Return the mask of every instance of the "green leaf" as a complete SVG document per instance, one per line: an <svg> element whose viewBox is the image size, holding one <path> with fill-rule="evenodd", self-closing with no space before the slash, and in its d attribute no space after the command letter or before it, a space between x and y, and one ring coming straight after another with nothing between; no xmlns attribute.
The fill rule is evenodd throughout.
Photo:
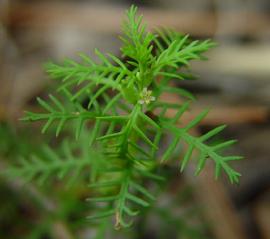
<svg viewBox="0 0 270 239"><path fill-rule="evenodd" d="M151 155L145 151L141 146L140 148L137 144L133 143L131 140L128 142L130 146L131 146L139 152L146 156L146 157L151 158Z"/></svg>
<svg viewBox="0 0 270 239"><path fill-rule="evenodd" d="M115 210L113 209L108 210L103 212L101 212L100 213L90 216L85 217L89 220L94 220L101 219L112 216L115 214Z"/></svg>
<svg viewBox="0 0 270 239"><path fill-rule="evenodd" d="M199 175L200 173L203 169L205 165L207 159L207 155L204 151L203 153L201 153L198 164L196 170L195 175Z"/></svg>
<svg viewBox="0 0 270 239"><path fill-rule="evenodd" d="M149 198L151 200L155 200L155 197L148 192L145 188L138 184L134 182L131 182L131 184L134 188L145 196Z"/></svg>
<svg viewBox="0 0 270 239"><path fill-rule="evenodd" d="M162 162L166 161L173 153L180 139L180 137L175 137L172 142L171 142L169 146L163 155L161 161Z"/></svg>
<svg viewBox="0 0 270 239"><path fill-rule="evenodd" d="M54 109L47 103L43 100L41 98L37 97L37 100L40 105L45 109L50 112L54 112Z"/></svg>
<svg viewBox="0 0 270 239"><path fill-rule="evenodd" d="M115 195L111 196L101 197L87 198L86 201L91 202L108 202L117 200L119 197L118 195Z"/></svg>
<svg viewBox="0 0 270 239"><path fill-rule="evenodd" d="M181 107L180 107L175 115L172 120L172 123L177 123L183 114L188 110L189 106L189 102L184 103Z"/></svg>
<svg viewBox="0 0 270 239"><path fill-rule="evenodd" d="M206 116L208 114L209 110L206 110L204 111L197 116L196 117L196 118L192 120L192 121L187 124L187 126L185 126L185 130L187 131L192 128L199 124Z"/></svg>
<svg viewBox="0 0 270 239"><path fill-rule="evenodd" d="M156 149L158 149L156 145L154 145L150 139L137 127L139 126L134 125L133 129L134 127L134 129L143 140L152 147Z"/></svg>
<svg viewBox="0 0 270 239"><path fill-rule="evenodd" d="M50 117L46 123L43 127L41 132L44 134L48 129L51 125L53 123L54 119L53 117Z"/></svg>
<svg viewBox="0 0 270 239"><path fill-rule="evenodd" d="M160 130L160 126L152 119L142 112L140 110L139 115L143 120L144 120L150 125L157 129L158 130Z"/></svg>
<svg viewBox="0 0 270 239"><path fill-rule="evenodd" d="M222 131L226 128L226 125L222 125L220 126L219 126L213 129L202 136L200 138L201 141L205 141L221 132Z"/></svg>
<svg viewBox="0 0 270 239"><path fill-rule="evenodd" d="M194 146L193 145L189 146L189 147L186 153L182 162L181 161L181 166L180 170L182 173L185 168L192 155L193 149L194 151Z"/></svg>
<svg viewBox="0 0 270 239"><path fill-rule="evenodd" d="M135 203L144 207L148 207L150 204L142 199L134 195L128 193L127 196L128 199Z"/></svg>
<svg viewBox="0 0 270 239"><path fill-rule="evenodd" d="M213 146L213 150L215 151L223 149L232 145L236 143L238 141L236 140L228 140L228 141L221 143L217 145Z"/></svg>
<svg viewBox="0 0 270 239"><path fill-rule="evenodd" d="M133 211L129 208L125 206L123 210L130 216L133 216L131 217L138 215L139 211Z"/></svg>
<svg viewBox="0 0 270 239"><path fill-rule="evenodd" d="M106 140L119 137L125 134L124 133L124 132L121 131L119 132L106 135L96 138L97 141Z"/></svg>
<svg viewBox="0 0 270 239"><path fill-rule="evenodd" d="M128 120L128 116L121 116L123 115L119 116L118 115L114 116L99 116L95 118L98 119L102 121L107 121L111 122L116 121L124 121Z"/></svg>

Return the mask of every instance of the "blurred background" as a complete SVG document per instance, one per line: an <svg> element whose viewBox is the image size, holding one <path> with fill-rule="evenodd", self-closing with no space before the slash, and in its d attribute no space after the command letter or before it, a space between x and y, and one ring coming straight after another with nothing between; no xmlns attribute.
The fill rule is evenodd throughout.
<svg viewBox="0 0 270 239"><path fill-rule="evenodd" d="M44 73L42 65L49 60L58 62L67 57L71 58L81 52L93 55L93 49L97 48L104 52L112 52L119 56L120 42L118 38L125 9L133 3L139 6L139 12L143 14L150 30L156 27L168 27L190 35L197 39L213 38L220 45L208 53L209 61L192 63L194 73L200 76L198 81L187 81L179 85L194 93L199 99L194 106L194 112L208 106L212 111L198 130L199 133L220 124L225 123L229 125L222 138L237 138L239 143L233 150L246 158L234 166L242 173L241 183L237 186L231 186L224 180L214 181L210 169L196 179L189 170L180 178L176 171L160 200L158 210L149 213L147 217L137 223L133 233L109 235L108 238L202 238L225 239L270 239L270 123L269 119L270 93L270 0L135 0L26 0L0 0L0 169L3 170L8 162L21 155L27 155L39 141L44 141L44 136L41 140L38 131L18 121L24 110L35 106L35 97L46 95L53 84ZM89 225L84 222L78 225L74 222L80 211L84 210L83 201L79 200L85 192L75 187L71 190L56 193L51 198L47 188L40 190L34 185L22 186L20 181L11 182L1 177L0 182L0 238L6 239L13 238L95 238ZM175 212L173 216L169 215L171 211Z"/></svg>

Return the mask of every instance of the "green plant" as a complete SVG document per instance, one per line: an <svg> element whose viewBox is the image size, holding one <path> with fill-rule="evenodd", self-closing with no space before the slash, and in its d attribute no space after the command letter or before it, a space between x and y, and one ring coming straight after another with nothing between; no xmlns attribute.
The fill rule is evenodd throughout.
<svg viewBox="0 0 270 239"><path fill-rule="evenodd" d="M121 49L122 59L110 54L103 55L99 50L94 51L99 59L99 63L94 62L90 57L80 53L81 63L68 59L61 65L50 63L46 65L47 72L53 78L62 80L58 89L59 97L50 95L48 101L38 98L38 102L45 111L44 113L27 112L23 120L30 121L46 121L42 129L43 134L56 123L55 131L57 136L64 130L64 126L68 124L69 132L74 132L76 138L81 144L76 146L79 151L73 148L72 144L64 143L63 150L61 157L51 149L46 148L47 161L36 157L31 161L23 159L20 167L11 167L6 173L11 176L19 176L30 180L34 178L42 183L49 177L57 175L61 178L67 176L74 181L87 166L90 179L91 196L88 201L98 205L97 213L89 216L89 219L100 219L115 216L115 228L128 227L133 222L129 218L138 214L140 207L147 207L155 197L147 188L147 180L161 181L165 179L155 171L171 158L183 141L188 146L187 150L180 164L180 171L184 170L195 150L199 154L195 175L202 171L207 160L212 160L215 165L215 174L217 179L223 169L231 183L237 183L240 175L230 165L230 161L242 159L240 156L222 156L218 151L233 144L236 140L231 140L212 146L205 142L223 130L225 126L220 126L201 136L193 136L189 132L192 128L196 127L207 114L207 109L185 125L179 125L182 116L189 108L191 102L195 99L189 91L172 86L173 80L184 80L189 77L185 70L191 60L204 59L201 55L216 44L211 41L193 41L186 35L182 35L170 30L157 30L157 34L146 32L146 25L142 23L142 16L137 16L137 8L133 6L127 11L127 19L122 26L124 34L121 38L123 45ZM185 99L185 103L172 103L164 101L161 96L165 93L176 94ZM161 146L167 140L172 140L165 151ZM166 115L168 109L176 112L172 118Z"/></svg>

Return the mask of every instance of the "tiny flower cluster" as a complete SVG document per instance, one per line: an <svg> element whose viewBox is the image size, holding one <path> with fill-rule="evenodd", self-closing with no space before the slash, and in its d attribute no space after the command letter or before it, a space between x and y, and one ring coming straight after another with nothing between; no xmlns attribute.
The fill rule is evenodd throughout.
<svg viewBox="0 0 270 239"><path fill-rule="evenodd" d="M143 105L144 104L148 105L150 102L155 101L156 98L153 95L152 97L152 92L151 90L147 90L147 88L143 88L143 90L140 94L140 100L138 102Z"/></svg>

